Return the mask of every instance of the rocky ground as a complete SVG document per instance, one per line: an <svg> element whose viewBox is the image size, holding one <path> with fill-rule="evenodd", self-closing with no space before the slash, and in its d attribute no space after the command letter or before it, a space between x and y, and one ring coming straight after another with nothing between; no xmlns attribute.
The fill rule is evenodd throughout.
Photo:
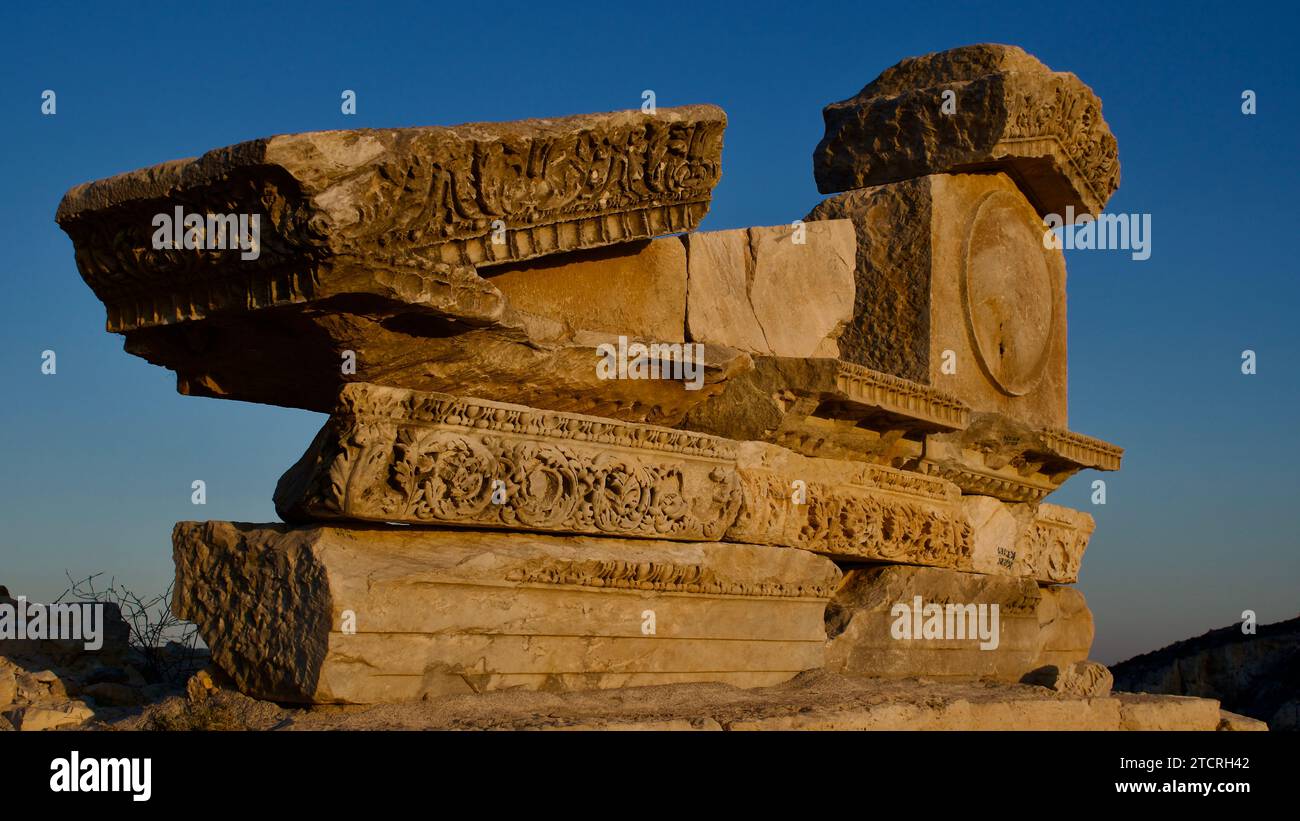
<svg viewBox="0 0 1300 821"><path fill-rule="evenodd" d="M1083 696L1036 685L913 679L894 680L851 678L824 672L807 672L780 686L747 690L720 684L690 684L565 693L515 691L449 696L418 702L364 706L292 706L254 699L233 690L220 672L210 667L191 676L185 686L137 685L129 670L125 682L107 681L107 672L65 679L48 670L30 672L6 660L0 662L0 683L13 674L17 700L2 708L6 729L180 730L481 729L535 730L974 729L1038 729L1117 730L1122 729L1263 730L1263 723L1221 711L1217 702L1205 699L1125 694Z"/></svg>
<svg viewBox="0 0 1300 821"><path fill-rule="evenodd" d="M1121 662L1112 668L1117 687L1147 692L1218 699L1225 708L1267 722L1272 730L1300 730L1300 618L1267 625L1259 625L1254 633L1244 633L1240 624L1218 629Z"/></svg>

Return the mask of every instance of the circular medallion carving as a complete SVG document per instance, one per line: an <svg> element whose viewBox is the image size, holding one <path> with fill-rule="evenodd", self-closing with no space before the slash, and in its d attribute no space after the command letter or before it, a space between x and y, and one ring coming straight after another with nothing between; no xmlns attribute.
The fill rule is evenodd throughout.
<svg viewBox="0 0 1300 821"><path fill-rule="evenodd" d="M1023 395L1031 391L1043 374L1052 346L1056 299L1053 266L1043 243L1043 227L1024 200L1009 191L995 191L986 196L976 209L967 234L963 285L967 323L981 367L997 387L1011 396Z"/></svg>

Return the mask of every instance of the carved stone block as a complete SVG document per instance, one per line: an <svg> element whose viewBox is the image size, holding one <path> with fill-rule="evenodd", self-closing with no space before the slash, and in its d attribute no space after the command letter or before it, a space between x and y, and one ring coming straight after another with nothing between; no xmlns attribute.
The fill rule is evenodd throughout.
<svg viewBox="0 0 1300 821"><path fill-rule="evenodd" d="M692 409L680 423L681 427L736 439L772 442L807 456L849 459L898 466L921 455L926 432L961 430L969 423L969 409L959 399L931 387L847 362L823 358L807 359L755 356L754 368L728 380L719 393Z"/></svg>
<svg viewBox="0 0 1300 821"><path fill-rule="evenodd" d="M354 383L343 390L339 407L304 457L282 477L275 494L277 511L287 522L366 521L697 541L727 541L797 547L836 557L970 568L972 539L955 485L917 473L851 461L809 458L763 443L741 443L696 433Z"/></svg>
<svg viewBox="0 0 1300 821"><path fill-rule="evenodd" d="M836 340L853 315L855 247L852 222L845 220L830 220L793 227L782 226L693 233L683 236L689 255L689 280L687 306L687 326L691 340L731 347L754 354L799 357L837 357ZM791 310L791 297L798 293L797 310Z"/></svg>
<svg viewBox="0 0 1300 821"><path fill-rule="evenodd" d="M823 611L841 574L831 561L804 551L731 544L701 544L386 527L351 528L182 521L172 535L177 573L173 611L195 622L214 659L245 693L270 700L315 703L367 703L412 700L435 695L515 688L557 691L707 681L750 687L773 685L822 664L825 642Z"/></svg>
<svg viewBox="0 0 1300 821"><path fill-rule="evenodd" d="M703 216L718 178L725 114L713 105L660 109L653 115L630 111L549 119L443 127L317 132L270 137L208 152L198 159L176 161L78 186L67 192L55 218L73 239L82 275L109 310L109 330L117 332L205 317L223 310L249 310L361 293L435 309L443 298L458 302L473 295L429 278L441 266L478 267L691 230ZM176 204L191 212L261 216L260 255L244 261L236 250L154 249L154 214L171 212Z"/></svg>
<svg viewBox="0 0 1300 821"><path fill-rule="evenodd" d="M338 408L302 459L282 477L275 493L277 512L288 522L347 520L482 527L697 541L721 539L740 506L740 490L733 442L706 435L442 395L356 384L345 387Z"/></svg>
<svg viewBox="0 0 1300 821"><path fill-rule="evenodd" d="M714 106L689 107L456 127L319 132L266 138L72 188L65 196L56 219L73 240L82 276L108 309L108 330L125 334L127 351L176 371L179 392L327 411L344 382L359 380L671 424L749 361L743 354L712 346L705 390L685 390L681 382L597 379L597 347L611 335L666 335L665 343L684 339L684 272L658 313L652 300L640 299L641 312L624 317L638 328L581 328L550 310L533 311L540 282L554 283L555 274L501 270L500 286L486 275L498 266L691 230L702 219L719 176L724 114ZM243 215L261 226L255 252L222 247L156 247L156 216ZM515 293L525 309L514 308L508 293Z"/></svg>
<svg viewBox="0 0 1300 821"><path fill-rule="evenodd" d="M890 68L852 98L825 106L825 136L814 151L814 171L820 192L833 193L933 174L994 170L1011 175L1040 214L1099 213L1119 184L1118 144L1102 116L1101 100L1073 74L1053 71L1019 47L985 44L963 47L904 60Z"/></svg>
<svg viewBox="0 0 1300 821"><path fill-rule="evenodd" d="M922 475L869 464L805 457L780 448L749 442L738 449L743 501L738 519L726 534L729 540L784 545L811 550L843 560L876 561L968 569L972 566L973 532L961 508L957 487Z"/></svg>
<svg viewBox="0 0 1300 821"><path fill-rule="evenodd" d="M886 565L848 571L827 611L827 669L844 674L885 677L988 678L1016 682L1030 672L1051 664L1063 669L1087 658L1094 634L1092 616L1081 594L1072 587L1040 586L1031 579L979 574L938 568ZM997 631L993 632L993 605L997 606ZM981 639L981 626L997 641Z"/></svg>
<svg viewBox="0 0 1300 821"><path fill-rule="evenodd" d="M1068 584L1077 582L1083 555L1096 524L1089 514L1053 504L1008 504L992 497L967 495L962 497L963 509L973 529L972 570L984 574L1024 576L1049 584Z"/></svg>
<svg viewBox="0 0 1300 821"><path fill-rule="evenodd" d="M857 228L857 297L853 320L840 338L842 359L935 387L960 399L974 411L997 412L1038 427L1067 428L1066 277L1062 251L1043 246L1044 226L1012 181L1003 174L936 175L842 194L824 201L811 212L808 219L851 218Z"/></svg>
<svg viewBox="0 0 1300 821"><path fill-rule="evenodd" d="M1124 451L1120 447L1080 434L1051 428L1035 429L1014 422L997 414L978 414L963 431L926 435L921 456L903 461L903 467L952 481L965 493L993 497L1011 502L1037 502L1058 488L1069 478L1085 468L1112 471L1120 469Z"/></svg>

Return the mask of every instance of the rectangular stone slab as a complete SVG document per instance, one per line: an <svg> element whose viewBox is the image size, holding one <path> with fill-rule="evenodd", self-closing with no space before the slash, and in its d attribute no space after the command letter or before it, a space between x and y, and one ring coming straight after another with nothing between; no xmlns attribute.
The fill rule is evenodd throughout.
<svg viewBox="0 0 1300 821"><path fill-rule="evenodd" d="M437 272L502 263L691 230L702 220L718 178L725 114L715 106L662 108L652 115L635 111L460 126L315 132L269 137L211 151L196 159L179 160L78 186L66 193L55 218L73 240L82 276L108 309L108 330L118 332L203 318L224 311L243 311L359 293L465 316L491 317L497 306L472 287L442 280ZM186 213L258 215L261 225L260 254L246 261L237 250L155 249L153 217L179 207Z"/></svg>
<svg viewBox="0 0 1300 821"><path fill-rule="evenodd" d="M825 220L791 226L757 227L711 232L695 232L683 236L689 259L687 329L691 340L721 345L756 354L797 357L838 357L837 338L852 316L854 297L855 230L850 220Z"/></svg>
<svg viewBox="0 0 1300 821"><path fill-rule="evenodd" d="M714 345L706 347L704 381L599 379L600 346L624 336L653 344L683 342L685 325L685 253L677 237L647 246L649 238L693 229L704 215L719 175L724 113L713 105L688 107L453 127L318 132L265 138L77 187L67 193L56 218L73 241L81 274L108 309L108 330L125 334L126 351L176 372L178 393L328 411L344 382L364 381L670 425L749 363L746 354ZM193 216L241 215L260 220L260 244L251 259L241 250L155 248L155 218L177 212ZM579 294L552 291L578 268L588 284ZM609 298L580 315L570 309L599 289ZM626 301L632 286L641 288L635 307Z"/></svg>
<svg viewBox="0 0 1300 821"><path fill-rule="evenodd" d="M196 623L215 660L246 693L262 698L306 703L370 703L416 699L431 695L512 688L564 690L707 681L750 687L771 685L821 665L825 640L823 610L841 574L831 561L804 551L721 543L702 544L388 527L294 527L223 522L181 522L172 534L177 576L173 612Z"/></svg>
<svg viewBox="0 0 1300 821"><path fill-rule="evenodd" d="M343 520L474 527L696 541L720 541L741 505L733 442L701 434L492 402L355 383L342 390L338 407L301 460L282 477L275 491L276 512L288 522Z"/></svg>
<svg viewBox="0 0 1300 821"><path fill-rule="evenodd" d="M874 462L897 467L921 455L926 432L961 430L969 423L970 409L955 397L932 387L838 359L754 356L754 369L738 374L721 385L719 391L689 411L678 426L734 439L771 442L809 456Z"/></svg>
<svg viewBox="0 0 1300 821"><path fill-rule="evenodd" d="M1093 618L1081 593L1072 587L1042 586L1029 579L994 576L943 569L890 565L849 571L827 610L827 669L845 674L878 677L990 678L1016 682L1030 672L1051 664L1063 669L1073 662L1086 660L1094 635ZM997 648L980 649L980 640L953 636L919 638L893 629L902 612L893 610L899 604L914 607L917 595L924 605L998 605L999 639Z"/></svg>
<svg viewBox="0 0 1300 821"><path fill-rule="evenodd" d="M1012 180L1003 173L983 174L934 174L907 181L853 190L825 200L808 215L809 220L851 218L857 231L856 298L853 319L839 339L842 359L936 388L961 400L974 412L997 412L1034 427L1067 428L1067 354L1066 271L1062 251L1043 247L1044 224Z"/></svg>
<svg viewBox="0 0 1300 821"><path fill-rule="evenodd" d="M965 495L962 499L963 509L974 530L972 569L983 574L1025 576L1049 584L1069 584L1077 582L1084 553L1095 528L1093 517L1087 513L1052 504L1009 504L992 497Z"/></svg>
<svg viewBox="0 0 1300 821"><path fill-rule="evenodd" d="M833 556L945 566L970 567L971 534L960 507L957 487L940 479L858 462L804 457L770 444L736 442L704 434L356 383L344 389L338 408L302 459L282 477L275 494L277 511L287 522L368 521L681 540L723 540L804 548Z"/></svg>

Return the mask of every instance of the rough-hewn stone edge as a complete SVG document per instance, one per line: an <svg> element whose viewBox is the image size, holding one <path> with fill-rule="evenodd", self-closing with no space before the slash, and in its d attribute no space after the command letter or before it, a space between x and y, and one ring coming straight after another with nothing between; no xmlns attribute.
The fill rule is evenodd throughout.
<svg viewBox="0 0 1300 821"><path fill-rule="evenodd" d="M1054 71L1018 47L992 46L1005 52L989 64L955 63L945 57L991 48L985 44L909 58L889 68L852 98L828 104L823 110L825 133L814 152L814 169L820 193L827 194L907 179L907 174L874 171L865 175L858 171L859 185L847 185L847 169L835 167L827 157L831 147L846 132L862 131L878 112L896 130L923 127L921 112L933 112L945 91L975 87L996 98L988 114L993 119L983 123L959 112L967 130L982 126L985 142L951 147L950 154L971 153L971 162L937 166L923 153L902 162L918 173L953 173L984 164L1000 164L1019 157L1048 156L1072 173L1070 183L1083 206L1091 213L1100 213L1119 184L1118 142L1102 116L1102 102L1091 88L1073 73ZM884 167L899 163L899 159L885 160L892 152L879 155ZM1078 114L1063 120L1062 111Z"/></svg>
<svg viewBox="0 0 1300 821"><path fill-rule="evenodd" d="M333 606L327 572L315 550L315 539L309 530L296 532L283 525L261 525L213 521L176 523L172 539L176 579L171 606L176 617L194 622L218 665L234 676L240 688L264 698L306 701L317 691L319 669L327 654ZM232 622L243 624L245 629L234 642L221 635L223 626ZM249 565L260 566L263 572L248 574Z"/></svg>

